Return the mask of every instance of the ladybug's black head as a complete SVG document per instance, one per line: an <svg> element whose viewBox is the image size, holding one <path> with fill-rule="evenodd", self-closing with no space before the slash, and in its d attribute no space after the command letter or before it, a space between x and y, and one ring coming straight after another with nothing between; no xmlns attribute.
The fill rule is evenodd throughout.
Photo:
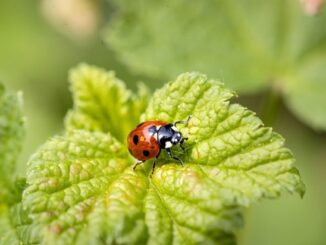
<svg viewBox="0 0 326 245"><path fill-rule="evenodd" d="M170 148L174 145L178 144L182 142L183 138L182 134L178 130L173 124L167 124L167 125L160 127L158 131L157 130L157 135L158 141L161 147L161 148L165 149Z"/></svg>
<svg viewBox="0 0 326 245"><path fill-rule="evenodd" d="M174 131L171 138L171 143L174 145L178 144L179 143L180 143L183 138L181 133L178 131Z"/></svg>
<svg viewBox="0 0 326 245"><path fill-rule="evenodd" d="M162 126L156 131L157 139L162 150L163 149L168 149L172 147L174 145L180 144L181 148L183 143L183 142L188 139L183 137L181 132L177 129L176 125L179 124L188 124L188 123L191 118L191 116L189 116L187 120L188 121L178 121L171 124L169 124Z"/></svg>

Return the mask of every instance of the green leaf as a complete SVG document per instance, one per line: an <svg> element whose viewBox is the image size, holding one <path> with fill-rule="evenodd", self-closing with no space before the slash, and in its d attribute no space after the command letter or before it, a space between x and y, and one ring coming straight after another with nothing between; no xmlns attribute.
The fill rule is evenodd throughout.
<svg viewBox="0 0 326 245"><path fill-rule="evenodd" d="M198 242L210 242L219 241L224 244L234 243L232 231L241 224L238 208L231 205L224 205L218 197L219 186L214 186L204 175L198 176L197 183L192 182L191 168L187 171L174 164L170 165L176 171L168 179L175 178L181 180L177 185L161 186L160 168L154 176L152 181L144 171L132 171L132 163L125 148L110 135L97 132L77 131L72 131L63 136L54 138L44 145L34 156L29 163L27 178L28 187L24 193L23 202L35 224L43 226L44 243L67 244L100 244L104 243L113 244L144 244L147 240L151 244L166 244L166 242L180 244L190 244ZM196 183L197 189L189 192ZM181 193L175 194L176 189Z"/></svg>
<svg viewBox="0 0 326 245"><path fill-rule="evenodd" d="M269 128L264 127L262 122L252 112L238 104L230 104L229 100L234 96L234 92L224 88L223 84L213 80L208 80L206 76L198 73L186 73L179 76L175 82L171 82L155 93L143 117L144 120L156 118L170 122L185 119L192 114L192 119L187 127L181 130L189 138L188 142L190 146L187 154L178 156L186 162L198 164L201 169L212 182L222 187L225 199L230 199L231 202L237 201L238 204L247 206L252 202L264 197L278 197L283 190L292 193L297 192L302 196L304 192L304 187L297 170L293 165L294 159L290 150L284 147L284 139Z"/></svg>
<svg viewBox="0 0 326 245"><path fill-rule="evenodd" d="M131 128L138 123L140 114L145 110L149 97L149 92L147 88L144 84L139 84L137 94L127 90L124 83L115 77L114 71L108 72L102 69L84 64L83 64L71 71L70 76L71 89L73 93L74 107L68 114L66 121L66 130L77 129L84 129L90 131L109 132L122 142L125 142L128 133Z"/></svg>
<svg viewBox="0 0 326 245"><path fill-rule="evenodd" d="M24 135L24 120L22 112L22 93L14 93L6 92L4 88L0 82L0 206L3 201L8 202L13 198L13 188L14 176L15 168L18 156L20 152Z"/></svg>
<svg viewBox="0 0 326 245"><path fill-rule="evenodd" d="M27 187L24 192L23 203L35 227L39 227L43 244L235 244L234 232L242 225L241 208L264 197L277 197L282 191L304 193L304 187L297 171L293 166L293 157L289 150L283 147L284 140L270 129L263 127L262 123L253 113L239 105L228 102L235 93L224 88L222 84L197 73L187 73L178 77L175 82L171 82L154 94L142 119L159 119L169 121L185 119L192 114L189 124L180 129L189 139L186 143L186 153L182 154L179 148L174 148L174 153L185 161L184 167L162 154L152 177L148 177L152 166L148 162L133 171L133 161L124 145L107 132L69 129L63 136L57 136L45 143L29 161L27 173Z"/></svg>
<svg viewBox="0 0 326 245"><path fill-rule="evenodd" d="M0 205L0 245L8 245L6 244L15 245L26 245L39 244L39 226L35 225L32 225L32 220L28 217L28 213L24 208L21 202L22 193L26 185L26 180L23 178L18 178L14 184L14 190L17 194L16 193L17 198L15 202L11 202L10 205Z"/></svg>
<svg viewBox="0 0 326 245"><path fill-rule="evenodd" d="M21 203L18 203L8 208L4 206L0 207L0 245L26 245L39 244L39 226L33 226L31 221L28 217L27 213L23 208Z"/></svg>
<svg viewBox="0 0 326 245"><path fill-rule="evenodd" d="M144 0L128 1L120 0L115 2L118 10L109 27L107 33L108 44L133 71L161 78L172 78L181 72L196 70L204 73L211 77L219 77L225 81L228 86L240 92L257 92L269 87L275 87L285 98L293 112L306 123L318 129L326 129L325 105L326 81L326 54L326 29L322 28L326 23L326 8L322 9L318 15L313 17L306 15L299 1L283 0L272 0L268 1L248 0L243 1L227 0L194 1L180 0L156 1Z"/></svg>
<svg viewBox="0 0 326 245"><path fill-rule="evenodd" d="M22 145L25 132L25 122L22 111L22 94L18 93L6 92L1 83L0 84L0 244L6 245L7 244L16 245L25 244L23 245L36 244L37 231L30 226L31 220L29 220L20 202L22 191L25 185L25 180L20 178L15 178L15 169L17 161Z"/></svg>
<svg viewBox="0 0 326 245"><path fill-rule="evenodd" d="M317 130L326 130L326 98L325 96L326 92L324 67L326 66L326 59L325 62L317 65L321 67L313 67L310 71L310 68L301 70L295 80L289 77L289 81L291 81L286 89L286 95L285 101L290 109L294 112L301 121L309 125L313 128ZM300 83L299 87L296 82Z"/></svg>

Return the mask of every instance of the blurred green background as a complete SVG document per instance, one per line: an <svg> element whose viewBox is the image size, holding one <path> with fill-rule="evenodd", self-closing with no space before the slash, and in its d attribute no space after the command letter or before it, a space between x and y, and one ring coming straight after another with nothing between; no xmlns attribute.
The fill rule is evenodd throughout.
<svg viewBox="0 0 326 245"><path fill-rule="evenodd" d="M67 80L68 70L82 61L116 71L117 75L127 83L128 87L134 90L136 81L142 80L153 90L164 84L165 80L129 69L118 55L109 48L104 41L103 31L116 10L109 1L65 0L24 1L12 0L0 0L0 79L10 90L22 90L24 94L24 109L27 119L27 135L23 152L17 172L23 175L28 157L47 139L62 130L64 115L71 106L71 100ZM317 245L326 244L326 237L324 233L326 225L326 134L321 131L315 131L299 121L280 101L278 112L274 125L276 131L282 134L287 139L287 146L295 153L297 164L307 188L306 194L302 200L296 196L285 196L278 200L264 201L256 204L246 212L245 223L245 228L239 232L239 244L251 245L255 244L282 245L288 244ZM241 92L238 101L261 115L266 117L261 109L268 94L267 89L252 96ZM222 78L227 85L227 80Z"/></svg>

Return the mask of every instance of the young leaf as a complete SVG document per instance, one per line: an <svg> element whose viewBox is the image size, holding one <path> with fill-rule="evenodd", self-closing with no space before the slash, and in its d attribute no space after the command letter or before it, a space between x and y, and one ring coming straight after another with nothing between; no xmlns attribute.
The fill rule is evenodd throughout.
<svg viewBox="0 0 326 245"><path fill-rule="evenodd" d="M189 125L183 129L184 134L189 138L188 142L190 146L187 154L178 156L186 162L198 164L199 171L204 173L214 183L221 186L224 193L223 197L239 204L247 206L252 202L264 197L278 197L283 190L292 193L297 192L302 196L304 192L304 187L297 170L293 166L294 158L288 149L283 147L284 139L269 128L264 127L260 119L256 117L254 113L237 104L230 104L229 100L234 96L233 92L224 88L223 84L213 80L208 80L206 76L196 73L186 73L179 76L176 81L170 83L155 93L143 117L144 120L156 118L171 122L185 119L192 115Z"/></svg>
<svg viewBox="0 0 326 245"><path fill-rule="evenodd" d="M15 168L18 156L20 152L24 135L24 118L22 112L22 97L21 93L7 93L0 82L0 245L13 244L18 244L37 244L36 236L37 232L32 228L30 226L31 220L28 219L25 211L24 211L20 202L22 191L25 181L14 176Z"/></svg>
<svg viewBox="0 0 326 245"><path fill-rule="evenodd" d="M129 129L138 124L139 116L144 110L149 98L149 91L143 84L139 84L138 94L135 94L125 88L125 84L117 78L115 76L114 72L110 72L94 67L83 64L71 71L70 76L71 89L73 93L74 107L68 114L66 121L66 130L77 129L84 129L90 131L109 132L119 140L125 142Z"/></svg>
<svg viewBox="0 0 326 245"><path fill-rule="evenodd" d="M305 79L303 75L298 76L297 81L301 80L300 81L300 87L296 84L290 84L288 89L286 88L287 95L285 101L290 109L297 115L300 120L309 125L313 128L318 130L321 129L326 130L326 95L326 84L324 78L325 78L324 67L326 67L326 58L325 62L320 65L319 69L314 70L314 74L310 74L310 79Z"/></svg>
<svg viewBox="0 0 326 245"><path fill-rule="evenodd" d="M11 222L11 218L8 213L7 209L8 208L4 206L0 206L0 244L3 245L8 244L19 245L21 242L20 238L17 236L16 232L15 227L12 227Z"/></svg>
<svg viewBox="0 0 326 245"><path fill-rule="evenodd" d="M30 160L27 172L27 187L24 192L23 203L33 221L33 225L40 228L44 244L210 244L235 244L234 231L242 225L240 208L264 197L276 197L283 191L303 193L303 185L297 171L293 166L293 158L289 150L283 147L283 139L269 129L263 127L261 121L245 108L228 102L234 93L224 88L222 84L212 80L207 80L206 76L195 73L186 73L156 92L150 102L142 119L159 119L169 121L186 119L189 115L193 116L188 125L181 129L184 135L189 137L184 155L178 147L174 153L184 160L184 167L162 154L152 178L149 177L151 163L146 163L133 172L134 160L130 157L126 147L108 133L84 130L69 130L62 136L55 137L42 146Z"/></svg>
<svg viewBox="0 0 326 245"><path fill-rule="evenodd" d="M0 206L2 202L9 202L13 196L13 188L14 173L17 159L21 149L22 143L24 136L24 119L22 113L22 97L21 93L11 93L5 92L5 89L0 82Z"/></svg>
<svg viewBox="0 0 326 245"><path fill-rule="evenodd" d="M26 212L23 208L21 202L13 205L9 208L4 206L0 207L0 245L9 245L7 244L14 245L32 245L39 244L39 231L38 226L32 225L32 221L28 218L28 214Z"/></svg>
<svg viewBox="0 0 326 245"><path fill-rule="evenodd" d="M43 227L44 243L67 244L100 244L104 243L133 244L143 244L148 241L152 244L194 244L198 242L213 242L218 241L224 244L233 243L234 239L232 231L241 224L238 208L233 205L225 205L219 197L219 186L211 184L204 174L194 176L191 169L183 169L173 163L170 167L176 171L167 180L175 179L178 183L163 186L157 179L161 171L156 174L152 181L144 171L132 171L132 163L125 148L110 135L97 132L77 131L71 131L64 136L54 138L44 145L34 156L29 163L27 178L28 187L24 193L23 202L35 224Z"/></svg>
<svg viewBox="0 0 326 245"><path fill-rule="evenodd" d="M115 2L118 8L118 12L108 28L107 40L111 48L115 50L123 62L136 72L158 77L171 78L184 71L197 70L205 73L212 77L219 77L226 81L228 85L240 92L256 92L267 87L277 86L295 114L309 125L319 129L326 129L325 105L326 83L326 57L325 53L326 35L326 29L322 28L326 23L326 8L321 9L320 13L313 17L306 15L299 1L279 0L262 1L254 0L237 1L233 0L207 1L169 0L163 2L146 0L127 1L121 0Z"/></svg>

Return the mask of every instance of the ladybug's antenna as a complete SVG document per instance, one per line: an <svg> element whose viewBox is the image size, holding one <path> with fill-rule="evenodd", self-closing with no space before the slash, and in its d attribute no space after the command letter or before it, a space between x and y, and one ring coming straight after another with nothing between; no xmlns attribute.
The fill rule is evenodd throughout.
<svg viewBox="0 0 326 245"><path fill-rule="evenodd" d="M173 123L173 126L176 126L178 124L183 124L187 125L191 119L192 117L190 114L188 118L186 121L178 121Z"/></svg>

